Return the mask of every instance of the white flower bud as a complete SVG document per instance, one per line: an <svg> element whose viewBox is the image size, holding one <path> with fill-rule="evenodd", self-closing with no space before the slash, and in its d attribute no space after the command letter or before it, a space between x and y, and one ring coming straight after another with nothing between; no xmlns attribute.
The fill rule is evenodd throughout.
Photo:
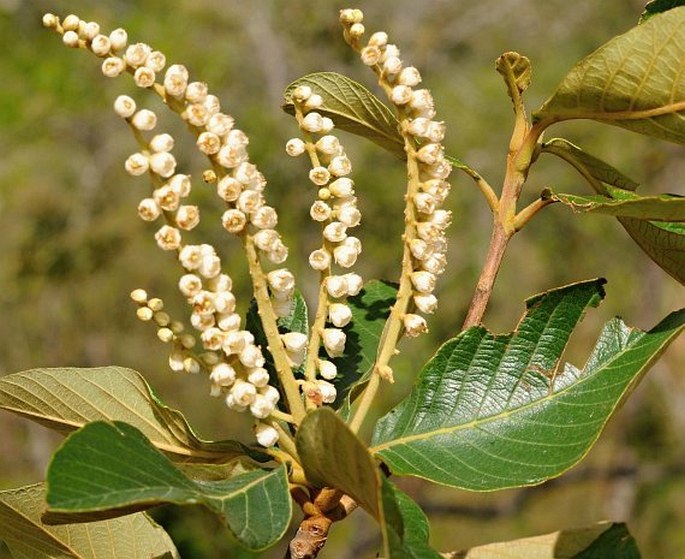
<svg viewBox="0 0 685 559"><path fill-rule="evenodd" d="M235 202L243 189L242 183L229 176L225 176L217 183L217 192L221 198L228 202Z"/></svg>
<svg viewBox="0 0 685 559"><path fill-rule="evenodd" d="M215 277L219 275L221 271L221 262L219 257L215 254L203 254L200 264L198 268L198 272L205 278L211 278Z"/></svg>
<svg viewBox="0 0 685 559"><path fill-rule="evenodd" d="M136 104L134 100L130 97L126 95L121 95L116 98L114 105L114 109L117 114L118 115L123 118L128 118L132 116L136 110Z"/></svg>
<svg viewBox="0 0 685 559"><path fill-rule="evenodd" d="M423 293L427 294L432 292L435 289L436 277L435 275L427 271L416 271L411 274L411 280L414 287L419 293Z"/></svg>
<svg viewBox="0 0 685 559"><path fill-rule="evenodd" d="M268 273L267 278L270 287L275 296L279 298L283 298L283 296L290 296L293 292L295 288L295 277L288 269L279 269L278 270L274 270Z"/></svg>
<svg viewBox="0 0 685 559"><path fill-rule="evenodd" d="M168 360L169 368L174 372L182 372L184 369L183 361L185 357L184 352L177 350L175 350L170 353Z"/></svg>
<svg viewBox="0 0 685 559"><path fill-rule="evenodd" d="M328 318L331 323L338 328L342 328L348 324L352 318L352 313L350 308L348 305L341 303L332 303L329 308Z"/></svg>
<svg viewBox="0 0 685 559"><path fill-rule="evenodd" d="M140 153L135 153L129 156L125 162L125 169L130 175L135 176L139 176L144 174L148 171L149 167L149 162L147 157Z"/></svg>
<svg viewBox="0 0 685 559"><path fill-rule="evenodd" d="M130 294L131 299L135 302L139 304L146 304L148 297L147 292L143 289L140 288L133 290Z"/></svg>
<svg viewBox="0 0 685 559"><path fill-rule="evenodd" d="M427 165L434 165L442 161L444 157L444 150L441 144L433 143L429 143L420 148L417 153L417 159L421 162Z"/></svg>
<svg viewBox="0 0 685 559"><path fill-rule="evenodd" d="M176 191L168 184L166 184L153 191L153 198L160 208L167 211L174 211L177 209L180 202L180 197Z"/></svg>
<svg viewBox="0 0 685 559"><path fill-rule="evenodd" d="M178 258L183 267L188 270L196 270L200 265L202 258L202 252L200 246L196 245L186 245L181 250Z"/></svg>
<svg viewBox="0 0 685 559"><path fill-rule="evenodd" d="M153 172L164 178L169 178L174 174L176 167L176 161L174 156L168 152L158 152L160 153L155 153L150 156L149 160L150 167Z"/></svg>
<svg viewBox="0 0 685 559"><path fill-rule="evenodd" d="M244 213L237 209L229 209L224 212L221 219L223 227L230 233L236 234L242 231L247 223L247 219Z"/></svg>
<svg viewBox="0 0 685 559"><path fill-rule="evenodd" d="M259 387L258 392L265 398L275 406L280 399L280 394L278 390L274 387L267 384L263 387Z"/></svg>
<svg viewBox="0 0 685 559"><path fill-rule="evenodd" d="M321 200L316 200L312 205L310 209L310 215L314 221L322 222L327 220L331 218L332 212L330 206Z"/></svg>
<svg viewBox="0 0 685 559"><path fill-rule="evenodd" d="M137 68L134 74L134 81L137 86L143 88L148 88L154 85L156 77L155 72L146 66L142 66Z"/></svg>
<svg viewBox="0 0 685 559"><path fill-rule="evenodd" d="M419 310L424 313L429 314L433 313L437 307L437 298L432 294L418 294L413 297L414 302Z"/></svg>
<svg viewBox="0 0 685 559"><path fill-rule="evenodd" d="M209 377L212 384L221 387L229 387L234 384L236 377L236 372L230 364L223 362L221 362L213 367Z"/></svg>
<svg viewBox="0 0 685 559"><path fill-rule="evenodd" d="M154 136L150 141L149 145L150 149L154 152L167 152L172 150L174 146L174 140L172 136L167 133L162 133Z"/></svg>
<svg viewBox="0 0 685 559"><path fill-rule="evenodd" d="M235 297L232 292L228 291L223 291L213 294L213 300L214 306L217 312L222 314L231 313L235 312L236 305L236 301Z"/></svg>
<svg viewBox="0 0 685 559"><path fill-rule="evenodd" d="M203 153L208 155L212 155L216 153L220 150L221 146L221 142L220 138L216 134L209 132L202 132L198 137L196 143L199 150Z"/></svg>
<svg viewBox="0 0 685 559"><path fill-rule="evenodd" d="M329 171L326 167L319 166L311 169L309 173L309 178L315 185L320 186L326 185L330 179L331 175Z"/></svg>
<svg viewBox="0 0 685 559"><path fill-rule="evenodd" d="M319 392L323 403L331 404L335 402L337 395L337 391L334 385L330 383L325 380L318 380L317 383Z"/></svg>
<svg viewBox="0 0 685 559"><path fill-rule="evenodd" d="M215 313L217 309L214 304L214 298L212 293L208 291L202 290L193 297L191 303L193 308L193 312L203 315L210 315Z"/></svg>
<svg viewBox="0 0 685 559"><path fill-rule="evenodd" d="M330 184L328 188L333 195L339 198L346 198L354 195L354 182L350 179L346 177L341 177L336 180Z"/></svg>
<svg viewBox="0 0 685 559"><path fill-rule="evenodd" d="M422 239L430 243L441 237L443 235L441 227L432 222L428 221L429 222L420 222L416 224L416 228L418 236Z"/></svg>
<svg viewBox="0 0 685 559"><path fill-rule="evenodd" d="M433 251L430 245L425 241L421 239L411 239L409 246L411 252L414 257L419 260L423 260L431 255Z"/></svg>
<svg viewBox="0 0 685 559"><path fill-rule="evenodd" d="M397 85L392 89L391 94L391 101L396 105L403 106L410 102L412 98L412 90L409 86L405 85Z"/></svg>
<svg viewBox="0 0 685 559"><path fill-rule="evenodd" d="M341 153L342 149L341 145L337 137L330 135L325 135L320 138L316 143L316 149L322 153L331 156L339 155Z"/></svg>
<svg viewBox="0 0 685 559"><path fill-rule="evenodd" d="M180 247L181 241L181 235L179 230L166 224L159 229L155 235L155 239L159 247L163 250L176 250Z"/></svg>
<svg viewBox="0 0 685 559"><path fill-rule="evenodd" d="M355 23L361 23L363 20L363 12L358 9L348 9L350 8L340 10L339 17L341 23L351 25Z"/></svg>
<svg viewBox="0 0 685 559"><path fill-rule="evenodd" d="M356 249L350 246L345 245L341 245L334 248L333 255L335 263L343 268L349 268L353 266L356 262L359 253L358 253Z"/></svg>
<svg viewBox="0 0 685 559"><path fill-rule="evenodd" d="M247 214L251 214L264 204L263 196L259 192L252 190L244 190L238 197L236 204L237 208Z"/></svg>
<svg viewBox="0 0 685 559"><path fill-rule="evenodd" d="M100 34L95 36L92 40L90 46L92 52L96 55L102 57L106 56L110 52L111 48L111 43L109 37Z"/></svg>
<svg viewBox="0 0 685 559"><path fill-rule="evenodd" d="M59 23L59 18L55 14L49 13L45 13L42 18L42 23L44 27L49 28L56 28Z"/></svg>
<svg viewBox="0 0 685 559"><path fill-rule="evenodd" d="M101 70L104 76L112 78L119 76L126 68L126 64L122 58L116 57L109 57L102 61Z"/></svg>
<svg viewBox="0 0 685 559"><path fill-rule="evenodd" d="M209 119L210 115L204 105L196 103L188 105L182 115L188 122L190 124L197 127L201 127L205 126Z"/></svg>
<svg viewBox="0 0 685 559"><path fill-rule="evenodd" d="M331 256L329 252L322 248L314 251L309 255L309 264L314 270L321 271L328 269L331 263Z"/></svg>
<svg viewBox="0 0 685 559"><path fill-rule="evenodd" d="M69 30L64 32L62 39L65 46L72 48L78 48L79 44L79 37L78 33L72 30Z"/></svg>
<svg viewBox="0 0 685 559"><path fill-rule="evenodd" d="M257 388L262 388L268 385L269 379L269 373L265 368L261 367L257 367L249 370L247 376L247 380Z"/></svg>
<svg viewBox="0 0 685 559"><path fill-rule="evenodd" d="M394 75L399 73L402 69L402 63L400 59L396 56L385 57L383 64L383 70L386 75Z"/></svg>
<svg viewBox="0 0 685 559"><path fill-rule="evenodd" d="M166 58L164 54L159 51L152 51L148 56L145 62L145 66L155 73L160 72L163 70L166 64Z"/></svg>
<svg viewBox="0 0 685 559"><path fill-rule="evenodd" d="M434 198L431 194L420 192L415 195L413 200L416 208L420 213L427 214L431 214L435 211L436 207L436 202Z"/></svg>
<svg viewBox="0 0 685 559"><path fill-rule="evenodd" d="M232 129L234 125L234 119L229 115L218 113L211 116L206 126L207 130L208 131L213 133L220 137L226 136Z"/></svg>
<svg viewBox="0 0 685 559"><path fill-rule="evenodd" d="M233 385L230 392L233 396L235 403L241 406L249 406L255 399L257 392L255 386L250 383L240 379L237 379Z"/></svg>
<svg viewBox="0 0 685 559"><path fill-rule="evenodd" d="M295 101L299 103L305 102L312 94L311 87L305 85L301 85L293 89L292 96Z"/></svg>
<svg viewBox="0 0 685 559"><path fill-rule="evenodd" d="M434 102L430 91L426 89L420 89L418 90L414 90L410 104L411 109L417 113L416 116L424 116L431 119L434 115Z"/></svg>
<svg viewBox="0 0 685 559"><path fill-rule="evenodd" d="M210 350L216 351L222 349L225 333L223 330L215 327L210 327L203 331L201 335L201 340L205 349Z"/></svg>
<svg viewBox="0 0 685 559"><path fill-rule="evenodd" d="M191 186L190 176L182 174L177 174L170 179L167 184L177 193L179 197L183 198L188 196L191 190Z"/></svg>
<svg viewBox="0 0 685 559"><path fill-rule="evenodd" d="M451 224L452 220L452 212L447 210L436 210L431 217L431 223L432 223L443 230L447 228Z"/></svg>
<svg viewBox="0 0 685 559"><path fill-rule="evenodd" d="M261 446L268 448L274 446L278 441L279 435L275 428L267 424L259 423L256 428L255 433L257 441Z"/></svg>
<svg viewBox="0 0 685 559"><path fill-rule="evenodd" d="M288 250L286 246L282 243L279 239L275 245L270 252L267 253L267 257L269 261L275 264L282 264L287 258L288 254Z"/></svg>
<svg viewBox="0 0 685 559"><path fill-rule="evenodd" d="M323 105L323 98L318 94L314 93L304 102L304 111L306 112L318 109Z"/></svg>
<svg viewBox="0 0 685 559"><path fill-rule="evenodd" d="M208 287L216 293L229 292L232 290L232 279L226 274L221 274L217 276L208 280L207 283Z"/></svg>
<svg viewBox="0 0 685 559"><path fill-rule="evenodd" d="M275 230L271 229L264 229L260 230L253 235L253 239L256 246L261 250L265 252L272 251L276 244L279 240L279 234Z"/></svg>
<svg viewBox="0 0 685 559"><path fill-rule="evenodd" d="M363 48L360 53L361 60L363 64L369 66L373 66L377 64L381 61L381 51L376 45L370 45Z"/></svg>
<svg viewBox="0 0 685 559"><path fill-rule="evenodd" d="M153 221L159 217L161 210L153 198L147 198L142 200L139 204L137 209L139 217L145 221Z"/></svg>
<svg viewBox="0 0 685 559"><path fill-rule="evenodd" d="M328 276L326 280L325 286L329 295L334 298L339 298L344 297L348 295L349 289L347 278L344 276Z"/></svg>
<svg viewBox="0 0 685 559"><path fill-rule="evenodd" d="M347 175L351 172L352 168L350 160L344 155L340 155L335 157L334 157L328 166L328 170L329 170L331 174L337 177L343 177Z"/></svg>
<svg viewBox="0 0 685 559"><path fill-rule="evenodd" d="M365 31L365 26L361 23L354 23L354 24L350 26L349 31L350 36L355 39L359 39L363 35Z"/></svg>
<svg viewBox="0 0 685 559"><path fill-rule="evenodd" d="M259 394L257 394L254 401L250 406L250 412L254 417L259 419L263 419L269 416L273 411L275 406L269 401L265 398Z"/></svg>
<svg viewBox="0 0 685 559"><path fill-rule="evenodd" d="M439 143L444 140L445 132L446 128L444 122L430 121L427 132L425 136L429 141L435 143Z"/></svg>
<svg viewBox="0 0 685 559"><path fill-rule="evenodd" d="M262 367L264 366L265 361L260 348L252 344L248 344L242 349L238 355L239 360L244 366L249 368Z"/></svg>
<svg viewBox="0 0 685 559"><path fill-rule="evenodd" d="M422 81L421 76L418 70L414 66L410 66L402 69L398 77L398 82L403 85L411 87L415 87Z"/></svg>
<svg viewBox="0 0 685 559"><path fill-rule="evenodd" d="M337 375L337 368L335 364L331 361L325 360L320 359L318 363L319 371L321 377L329 381L334 379Z"/></svg>
<svg viewBox="0 0 685 559"><path fill-rule="evenodd" d="M153 111L146 109L142 109L135 113L131 118L131 122L134 127L139 130L150 130L154 129L157 123L157 119L156 115Z"/></svg>
<svg viewBox="0 0 685 559"><path fill-rule="evenodd" d="M225 313L217 315L217 326L226 332L234 331L239 329L241 324L241 316L237 313Z"/></svg>
<svg viewBox="0 0 685 559"><path fill-rule="evenodd" d="M304 153L306 148L305 144L301 139L297 138L291 138L286 144L286 153L292 157L296 157Z"/></svg>
<svg viewBox="0 0 685 559"><path fill-rule="evenodd" d="M307 341L307 337L305 334L298 332L289 332L281 335L281 336L285 349L290 352L298 352L304 350L306 347Z"/></svg>
<svg viewBox="0 0 685 559"><path fill-rule="evenodd" d="M387 44L388 38L388 34L382 31L374 32L369 39L368 44L373 45L379 47L383 47Z"/></svg>
<svg viewBox="0 0 685 559"><path fill-rule="evenodd" d="M64 18L62 22L62 26L65 31L74 31L78 30L81 23L81 21L79 17L73 14L69 14Z"/></svg>
<svg viewBox="0 0 685 559"><path fill-rule="evenodd" d="M175 97L180 97L184 95L188 82L188 77L189 77L187 69L182 65L177 64L169 67L165 73L164 84L165 89L168 94Z"/></svg>
<svg viewBox="0 0 685 559"><path fill-rule="evenodd" d="M271 229L275 228L278 222L278 216L276 210L270 206L261 206L250 216L250 220L253 225L261 229Z"/></svg>
<svg viewBox="0 0 685 559"><path fill-rule="evenodd" d="M150 46L144 43L135 43L127 47L125 53L124 58L129 66L136 68L143 65L152 50Z"/></svg>
<svg viewBox="0 0 685 559"><path fill-rule="evenodd" d="M313 133L317 133L321 132L323 125L322 117L319 113L315 112L309 112L303 119L301 125L302 129L308 132Z"/></svg>
<svg viewBox="0 0 685 559"><path fill-rule="evenodd" d="M348 295L353 296L357 295L361 291L363 287L363 282L362 277L354 273L350 273L343 276L347 282L348 290Z"/></svg>
<svg viewBox="0 0 685 559"><path fill-rule="evenodd" d="M216 322L213 314L200 314L192 311L190 318L191 325L196 329L200 331L203 331L215 325Z"/></svg>
<svg viewBox="0 0 685 559"><path fill-rule="evenodd" d="M323 231L323 235L325 239L331 242L341 242L347 237L346 231L347 227L342 223L337 221L333 221L324 227Z"/></svg>
<svg viewBox="0 0 685 559"><path fill-rule="evenodd" d="M219 113L221 109L220 101L218 97L209 93L202 104L210 116L214 115Z"/></svg>
<svg viewBox="0 0 685 559"><path fill-rule="evenodd" d="M230 410L240 413L244 412L247 408L247 405L242 405L237 402L233 393L229 392L225 399L225 403Z"/></svg>
<svg viewBox="0 0 685 559"><path fill-rule="evenodd" d="M183 361L184 370L190 374L197 374L201 371L201 366L198 360L191 356L187 356Z"/></svg>
<svg viewBox="0 0 685 559"><path fill-rule="evenodd" d="M425 270L435 275L439 275L443 273L446 267L446 258L444 254L433 254L428 258L421 263L421 267Z"/></svg>
<svg viewBox="0 0 685 559"><path fill-rule="evenodd" d="M331 132L334 128L334 123L332 119L328 117L323 117L322 120L322 124L321 133L323 134L327 134Z"/></svg>
<svg viewBox="0 0 685 559"><path fill-rule="evenodd" d="M208 93L208 88L207 84L203 82L196 81L188 84L185 93L185 97L188 102L193 103L203 103L207 97Z"/></svg>
<svg viewBox="0 0 685 559"><path fill-rule="evenodd" d="M418 315L414 314L406 314L404 317L403 322L405 330L405 335L409 337L415 337L419 335L428 331L427 323L424 318Z"/></svg>
<svg viewBox="0 0 685 559"><path fill-rule="evenodd" d="M336 212L336 216L339 221L349 228L358 226L361 221L361 212L355 207L351 206L347 206L340 209Z"/></svg>
<svg viewBox="0 0 685 559"><path fill-rule="evenodd" d="M119 28L114 30L110 33L109 38L111 45L112 50L117 51L122 50L126 47L128 39L127 32L123 28Z"/></svg>
<svg viewBox="0 0 685 559"><path fill-rule="evenodd" d="M149 321L153 319L154 313L149 307L141 307L136 311L137 318L141 320L142 321Z"/></svg>
<svg viewBox="0 0 685 559"><path fill-rule="evenodd" d="M342 355L344 351L346 339L345 333L341 330L337 328L327 328L323 330L322 337L323 344L326 351L330 357L338 357Z"/></svg>
<svg viewBox="0 0 685 559"><path fill-rule="evenodd" d="M184 296L191 298L197 295L202 289L202 282L201 278L194 274L185 274L180 278L179 283L179 289Z"/></svg>
<svg viewBox="0 0 685 559"><path fill-rule="evenodd" d="M192 205L183 205L178 208L175 218L176 223L178 227L184 230L192 230L198 225L200 218L199 210L198 206Z"/></svg>
<svg viewBox="0 0 685 559"><path fill-rule="evenodd" d="M79 25L81 31L82 27L82 36L86 39L92 41L100 32L100 27L98 23L94 22L80 22L84 25Z"/></svg>
<svg viewBox="0 0 685 559"><path fill-rule="evenodd" d="M275 298L272 301L272 307L276 316L280 318L281 317L286 317L290 316L292 307L292 299L288 298L281 299Z"/></svg>

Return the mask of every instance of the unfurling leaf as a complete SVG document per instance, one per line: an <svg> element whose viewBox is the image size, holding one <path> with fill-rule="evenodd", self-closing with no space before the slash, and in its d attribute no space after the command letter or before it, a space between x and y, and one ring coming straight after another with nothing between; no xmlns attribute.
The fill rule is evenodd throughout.
<svg viewBox="0 0 685 559"><path fill-rule="evenodd" d="M680 144L685 144L685 82L682 78L682 61L685 57L685 7L678 7L654 16L644 23L613 39L576 65L563 80L555 92L534 115L534 120L544 125L570 119L590 119L622 127L633 131Z"/></svg>
<svg viewBox="0 0 685 559"><path fill-rule="evenodd" d="M557 289L527 300L526 313L515 332L496 336L481 327L470 328L444 344L422 370L411 394L376 425L372 450L396 475L413 475L446 485L477 491L486 491L535 484L559 475L580 461L597 439L602 429L623 398L637 383L652 363L685 327L685 310L673 313L648 333L630 328L618 319L611 320L605 327L583 371L568 364L559 369L560 359L571 333L589 306L596 306L604 295L603 280L592 280Z"/></svg>
<svg viewBox="0 0 685 559"><path fill-rule="evenodd" d="M405 158L404 142L398 130L399 123L391 110L364 86L344 75L334 72L320 72L307 75L291 83L284 92L285 102L282 108L290 114L295 114L292 93L297 86L306 85L311 87L313 92L323 97L323 104L317 111L333 120L337 128L368 139L401 158Z"/></svg>
<svg viewBox="0 0 685 559"><path fill-rule="evenodd" d="M499 57L496 62L496 69L503 77L508 87L509 95L516 104L521 97L519 96L530 86L532 71L530 62L527 57L515 52L506 52Z"/></svg>
<svg viewBox="0 0 685 559"><path fill-rule="evenodd" d="M67 434L93 421L122 421L137 427L155 446L177 462L226 462L249 453L255 459L266 460L270 459L261 453L254 451L235 441L208 442L199 439L180 412L166 406L160 401L140 374L128 368L111 366L98 368L65 368L35 369L0 377L0 408L17 414L63 434Z"/></svg>
<svg viewBox="0 0 685 559"><path fill-rule="evenodd" d="M221 518L241 544L251 549L262 549L271 545L282 537L289 524L292 511L285 466L270 470L254 469L250 472L238 467L231 478L203 482L189 478L164 455L158 451L139 430L123 422L98 422L90 423L69 436L54 455L47 473L47 495L48 511L44 518L50 523L87 522L120 516L161 504L204 505Z"/></svg>

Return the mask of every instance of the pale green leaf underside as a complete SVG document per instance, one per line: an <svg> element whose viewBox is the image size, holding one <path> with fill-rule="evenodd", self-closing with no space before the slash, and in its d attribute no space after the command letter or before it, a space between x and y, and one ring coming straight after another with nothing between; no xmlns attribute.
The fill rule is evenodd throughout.
<svg viewBox="0 0 685 559"><path fill-rule="evenodd" d="M226 462L249 452L259 458L259 453L250 452L244 445L234 441L208 442L198 439L181 413L164 405L153 393L143 377L137 371L121 367L112 366L97 368L65 368L35 369L0 377L0 408L17 414L66 435L89 422L103 420L120 420L135 426L157 447L175 461Z"/></svg>
<svg viewBox="0 0 685 559"><path fill-rule="evenodd" d="M550 190L543 192L543 198L560 202L570 208L577 213L596 213L613 216L660 221L681 222L685 221L685 197L673 195L640 196L631 192L612 187L606 187L608 196L598 195L584 196L554 192Z"/></svg>
<svg viewBox="0 0 685 559"><path fill-rule="evenodd" d="M376 519L380 519L379 512L380 480L378 470L367 448L338 416L330 408L324 407L308 413L298 428L296 439L297 450L308 481L313 484L322 487L336 487L352 497L356 502Z"/></svg>
<svg viewBox="0 0 685 559"><path fill-rule="evenodd" d="M133 557L175 558L179 556L169 536L144 513L138 513L119 518L82 524L73 524L61 526L43 525L41 518L45 505L45 489L43 483L29 486L0 492L0 540L4 541L15 559L34 559L40 557L83 559L129 559Z"/></svg>
<svg viewBox="0 0 685 559"><path fill-rule="evenodd" d="M513 334L493 335L483 328L471 328L444 344L422 371L410 396L379 421L374 436L372 452L384 461L395 474L422 477L441 484L477 491L486 491L539 483L564 472L582 459L623 397L664 349L683 329L685 310L673 314L648 333L629 328L619 319L612 320L605 327L583 372L570 365L558 369L560 358L572 331L588 306L597 304L603 293L601 280L593 280L558 289L529 300L527 313Z"/></svg>
<svg viewBox="0 0 685 559"><path fill-rule="evenodd" d="M304 84L311 87L313 92L323 97L323 104L317 111L333 120L337 128L366 138L400 157L405 157L403 140L398 131L398 122L392 111L364 86L344 75L334 72L320 72L307 75L291 83L286 89L284 95L285 99L284 110L291 114L295 113L292 97L293 89Z"/></svg>
<svg viewBox="0 0 685 559"><path fill-rule="evenodd" d="M591 119L619 126L637 132L680 144L685 144L685 29L685 7L679 7L657 15L640 25L613 39L577 64L566 76L553 95L534 116L535 120L550 124L557 121L572 119Z"/></svg>
<svg viewBox="0 0 685 559"><path fill-rule="evenodd" d="M251 549L260 549L270 546L281 538L288 526L292 511L285 466L270 470L257 469L240 473L228 479L213 481L195 481L189 478L151 444L139 430L123 422L100 422L91 423L69 436L54 455L48 470L47 485L48 520L52 522L64 522L71 516L79 521L116 516L166 503L184 505L203 504L221 518L240 543Z"/></svg>
<svg viewBox="0 0 685 559"><path fill-rule="evenodd" d="M641 556L634 539L629 533L625 524L600 523L591 527L570 529L544 535L480 546L461 552L444 555L450 559L606 559L640 559Z"/></svg>

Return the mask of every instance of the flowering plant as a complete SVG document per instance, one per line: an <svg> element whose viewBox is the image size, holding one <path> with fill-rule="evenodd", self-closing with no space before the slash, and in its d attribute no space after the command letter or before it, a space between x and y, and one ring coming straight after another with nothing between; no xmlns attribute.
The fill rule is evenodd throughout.
<svg viewBox="0 0 685 559"><path fill-rule="evenodd" d="M532 297L515 332L495 336L481 325L508 242L543 208L558 202L576 211L615 215L650 257L681 283L685 282L684 200L676 195L639 196L621 172L563 139L544 140L543 133L556 122L582 118L615 125L672 142L685 143L685 93L677 64L685 54L677 36L685 21L685 9L653 1L636 28L611 41L577 65L531 119L522 101L532 73L528 58L509 51L496 60L515 112L504 182L499 193L475 170L444 151L446 129L417 68L408 64L386 32L367 33L360 9L340 11L344 39L374 74L389 106L360 84L332 71L305 76L286 88L284 109L295 117L299 133L284 145L287 155L308 160L307 176L312 186L310 217L321 226L321 242L307 260L319 279L312 320L287 263L289 250L278 231L278 211L267 203L267 180L249 157L249 139L202 81L193 81L186 66L167 63L165 55L146 44L130 42L123 28L105 34L95 22L46 14L43 25L59 33L65 46L92 51L107 78L131 74L135 85L157 96L185 122L208 166L201 180L212 186L224 204L221 225L242 244L254 291L247 317L238 313L231 276L223 268L219 248L194 240L201 210L190 201L194 178L178 169L173 136L158 130L158 115L126 94L115 98L114 111L128 124L139 147L124 162L129 175L149 177L151 189L138 205L139 218L154 225L156 244L179 261L178 289L190 307L189 324L169 314L162 299L139 287L130 292L139 319L154 326L158 339L169 347L169 367L174 372L207 375L209 396L223 398L229 411L251 415L255 435L249 442L200 440L180 413L163 405L136 371L117 367L94 369L35 369L0 378L0 406L68 435L48 467L47 483L0 493L1 502L13 511L0 527L0 536L17 556L76 556L93 535L128 529L140 534L134 554L178 556L168 536L141 511L163 503L202 504L218 515L241 545L259 551L284 538L296 503L304 515L287 551L291 557L317 557L331 528L360 506L380 524L384 557L441 557L429 544L427 520L421 509L390 480L391 475L412 475L446 486L479 492L538 484L563 473L584 458L613 412L663 351L685 328L685 312L673 312L648 333L629 327L618 318L607 323L583 369L559 364L569 337L587 309L604 298L603 278L579 282ZM401 339L424 335L437 308L436 281L447 270L450 178L458 170L474 181L492 210L493 226L488 253L461 332L443 344L418 373L412 392L375 424L370 443L359 436L380 391L394 380L393 362ZM359 135L398 155L406 167L403 250L397 283L364 280L354 269L363 247L356 233L362 221L352 163L336 131ZM596 192L589 197L546 190L527 207L517 208L532 165L546 152L557 156L576 169ZM633 553L623 537L618 548L603 536L626 528L605 526L585 535L575 556L595 545L600 553ZM92 556L132 554L128 537L101 540Z"/></svg>

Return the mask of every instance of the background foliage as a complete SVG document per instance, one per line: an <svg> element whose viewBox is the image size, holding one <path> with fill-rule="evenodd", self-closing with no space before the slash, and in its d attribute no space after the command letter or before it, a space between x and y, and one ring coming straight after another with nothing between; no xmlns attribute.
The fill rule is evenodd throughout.
<svg viewBox="0 0 685 559"><path fill-rule="evenodd" d="M186 63L194 77L206 81L251 136L251 155L270 180L268 196L279 212L301 290L310 296L316 278L296 266L318 241L319 230L302 219L308 206L305 169L283 155L283 144L295 131L293 120L279 109L284 88L290 81L313 71L336 70L372 86L369 76L342 41L336 15L341 3L328 0L264 0L256 4L236 1L180 0L171 4L162 0L42 1L0 0L0 233L0 375L34 367L120 365L140 370L169 404L182 409L204 437L237 436L248 427L218 401L208 399L205 378L172 376L152 332L138 324L126 294L140 285L174 305L177 266L156 248L149 228L135 216L141 185L123 173L123 159L135 147L128 131L111 110L111 102L126 86L100 76L93 57L69 51L39 25L45 10L97 20L106 30L123 25L134 40L144 40L166 53L169 61ZM545 532L604 519L627 520L641 547L657 558L685 555L685 448L679 435L685 427L685 343L681 338L652 371L584 463L564 477L539 488L482 495L428 488L413 480L400 484L433 518L434 547L450 549ZM574 62L636 23L645 2L637 0L619 2L506 0L359 1L370 27L387 30L410 62L420 68L448 126L447 149L478 169L495 185L502 174L511 121L510 104L493 63L501 52L514 49L531 58L534 84L527 93L530 110L539 106ZM619 312L628 323L648 329L682 297L678 284L643 255L613 219L595 215L575 217L562 207L547 208L512 245L485 322L495 331L509 331L522 310L524 298L557 285L600 275L609 278L607 302L583 324L568 357L585 354L603 322ZM439 284L440 311L431 324L431 335L407 346L397 364L397 383L387 395L388 407L409 389L408 380L440 341L459 330L489 236L489 211L473 185L456 175L450 206L456 217L451 234L450 269ZM365 251L360 263L364 277L396 278L401 244L391 245L401 228L403 168L378 147L349 138L344 138L354 165L366 228L360 229ZM681 192L685 164L681 148L610 127L570 122L554 130L609 162L643 185L641 193ZM0 489L41 480L55 441L45 430L4 413L0 417ZM199 509L175 525L173 508L158 516L176 526L171 532L183 557L210 557L231 546L210 516ZM335 529L323 557L355 557L378 535L360 512ZM208 188L202 229L223 252L246 306L247 280L237 247L215 226L220 210ZM547 185L564 192L589 193L573 172L550 157L537 164L528 189L531 198ZM179 164L198 175L202 169L178 148ZM163 127L180 131L179 123L164 118Z"/></svg>

